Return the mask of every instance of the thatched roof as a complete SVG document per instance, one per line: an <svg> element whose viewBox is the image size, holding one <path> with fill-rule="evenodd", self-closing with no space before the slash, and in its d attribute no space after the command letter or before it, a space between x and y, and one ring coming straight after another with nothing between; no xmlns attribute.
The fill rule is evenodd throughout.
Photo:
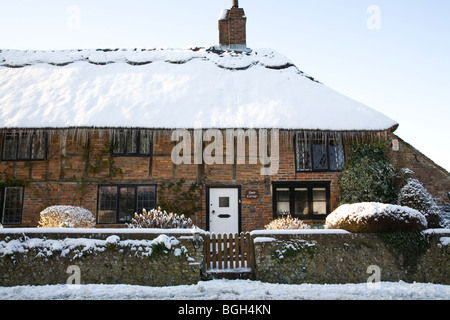
<svg viewBox="0 0 450 320"><path fill-rule="evenodd" d="M53 128L140 128L155 129L192 128L200 126L204 128L274 128L290 130L335 131L378 131L394 130L397 126L396 122L377 111L351 99L333 90L302 72L285 57L272 50L263 49L240 53L228 52L219 52L213 49L196 48L181 50L82 50L34 51L0 50L0 129Z"/></svg>

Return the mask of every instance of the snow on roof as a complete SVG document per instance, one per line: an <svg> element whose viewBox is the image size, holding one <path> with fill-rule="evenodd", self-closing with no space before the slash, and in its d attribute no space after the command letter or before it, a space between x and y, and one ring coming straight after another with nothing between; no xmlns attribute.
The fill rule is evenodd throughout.
<svg viewBox="0 0 450 320"><path fill-rule="evenodd" d="M201 123L202 128L266 128L344 131L382 131L395 128L397 123L384 115L333 90L300 71L289 59L270 49L262 49L239 53L218 51L214 49L195 48L191 49L111 50L76 50L40 51L0 50L0 128L63 128L86 127L109 128L195 128Z"/></svg>

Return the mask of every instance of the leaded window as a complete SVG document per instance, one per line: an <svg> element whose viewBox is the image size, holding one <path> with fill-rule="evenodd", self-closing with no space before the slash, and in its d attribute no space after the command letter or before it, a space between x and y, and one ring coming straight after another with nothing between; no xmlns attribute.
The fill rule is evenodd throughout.
<svg viewBox="0 0 450 320"><path fill-rule="evenodd" d="M273 182L274 204L274 218L285 216L290 216L302 219L322 219L330 212L330 182L319 181L319 182Z"/></svg>
<svg viewBox="0 0 450 320"><path fill-rule="evenodd" d="M328 148L329 162L330 170L333 171L339 171L343 169L345 165L345 153L343 144L341 139L329 139Z"/></svg>
<svg viewBox="0 0 450 320"><path fill-rule="evenodd" d="M113 155L122 156L151 156L152 148L152 133L147 130L140 130L124 129L122 130L114 130L112 137L112 151Z"/></svg>
<svg viewBox="0 0 450 320"><path fill-rule="evenodd" d="M30 132L12 133L8 132L3 135L2 154L2 160L7 161L16 161L39 160L43 160L46 155L46 144L47 139L45 134L37 134L31 131Z"/></svg>
<svg viewBox="0 0 450 320"><path fill-rule="evenodd" d="M300 172L303 171L339 171L343 169L345 165L345 153L342 139L338 138L330 138L325 136L318 138L302 133L298 133L295 137L295 151L296 171Z"/></svg>
<svg viewBox="0 0 450 320"><path fill-rule="evenodd" d="M112 186L99 186L98 197L98 211L97 220L99 224L129 223L134 216L135 213L141 213L143 209L150 210L155 208L156 204L156 185L114 185Z"/></svg>
<svg viewBox="0 0 450 320"><path fill-rule="evenodd" d="M1 220L2 224L7 225L20 225L22 220L22 212L24 187L5 187L3 190L2 205Z"/></svg>

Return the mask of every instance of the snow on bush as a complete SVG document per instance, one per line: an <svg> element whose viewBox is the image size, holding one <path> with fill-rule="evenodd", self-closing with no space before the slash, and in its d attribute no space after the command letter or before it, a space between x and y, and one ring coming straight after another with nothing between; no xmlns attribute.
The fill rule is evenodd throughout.
<svg viewBox="0 0 450 320"><path fill-rule="evenodd" d="M265 226L266 231L267 230L284 230L305 229L310 229L310 226L299 219L297 218L293 218L290 216L284 216L274 220Z"/></svg>
<svg viewBox="0 0 450 320"><path fill-rule="evenodd" d="M410 207L419 211L424 215L427 220L429 228L437 228L441 227L441 218L439 213L440 209L435 201L431 195L422 184L420 181L414 178L408 178L405 185L400 191L398 197L398 204L404 206Z"/></svg>
<svg viewBox="0 0 450 320"><path fill-rule="evenodd" d="M173 213L168 213L165 211L161 211L161 207L157 209L153 209L149 211L143 210L142 214L135 213L135 215L131 222L128 226L130 228L154 228L169 229L173 228L184 229L188 229L193 227L193 222L190 218L186 218L184 215L180 215Z"/></svg>
<svg viewBox="0 0 450 320"><path fill-rule="evenodd" d="M441 224L442 228L450 229L450 203L446 202L445 204L441 205L440 204L441 220Z"/></svg>
<svg viewBox="0 0 450 320"><path fill-rule="evenodd" d="M352 232L388 232L399 231L422 230L427 228L427 222L425 216L417 210L408 207L374 202L361 202L363 203L348 204L342 205L329 215L326 220L326 229L343 229Z"/></svg>
<svg viewBox="0 0 450 320"><path fill-rule="evenodd" d="M58 205L56 206L52 206L47 208L40 213L40 217L39 226L41 228L94 228L96 223L95 220L95 216L88 210L81 207L69 206Z"/></svg>

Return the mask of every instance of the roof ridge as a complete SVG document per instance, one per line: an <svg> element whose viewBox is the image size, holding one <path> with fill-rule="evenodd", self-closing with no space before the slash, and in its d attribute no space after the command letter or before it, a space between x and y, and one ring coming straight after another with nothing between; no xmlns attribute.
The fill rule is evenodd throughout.
<svg viewBox="0 0 450 320"><path fill-rule="evenodd" d="M140 66L159 61L162 61L175 64L183 64L195 59L200 59L212 61L220 68L231 70L246 70L256 65L260 65L269 69L280 70L296 66L291 61L274 50L270 49L262 49L247 51L226 51L216 47L194 47L190 48L178 49L173 48L147 49L113 49L109 48L103 49L72 49L50 50L10 50L6 49L0 50L0 66L11 68L20 68L43 63L55 66L66 66L72 63L79 62L88 62L97 65L105 65L124 62L136 66ZM307 77L314 81L313 77ZM302 71L300 74L305 75Z"/></svg>

